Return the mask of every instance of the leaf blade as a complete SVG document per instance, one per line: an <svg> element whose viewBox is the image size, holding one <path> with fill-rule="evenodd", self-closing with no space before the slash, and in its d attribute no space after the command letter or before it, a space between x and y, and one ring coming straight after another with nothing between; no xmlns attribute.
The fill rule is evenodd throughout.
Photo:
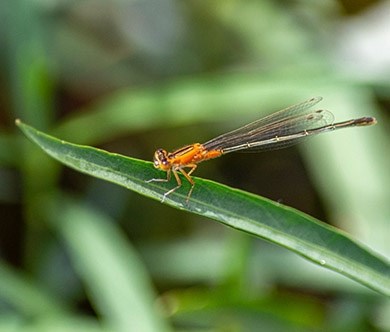
<svg viewBox="0 0 390 332"><path fill-rule="evenodd" d="M308 259L320 265L342 274L383 294L390 295L390 266L388 262L353 240L346 234L307 215L294 209L255 195L206 180L195 178L196 186L189 205L185 206L185 200L189 187L187 183L183 182L183 188L175 192L167 198L166 204L219 221L224 224L272 242L287 248ZM151 178L164 177L163 173L152 168L151 163L111 153L94 148L65 142L43 133L17 120L18 125L25 135L42 148L45 152L66 165L82 172L120 185L154 199L161 200L163 193L172 187L172 183L145 182Z"/></svg>

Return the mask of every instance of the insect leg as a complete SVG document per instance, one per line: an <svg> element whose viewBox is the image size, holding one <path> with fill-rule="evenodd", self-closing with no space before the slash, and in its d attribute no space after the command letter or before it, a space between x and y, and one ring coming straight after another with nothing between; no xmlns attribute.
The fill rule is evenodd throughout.
<svg viewBox="0 0 390 332"><path fill-rule="evenodd" d="M176 169L172 169L172 172L177 182L177 186L171 189L165 193L164 193L162 201L163 203L164 201L168 195L169 195L181 187L182 183L181 179L180 178L177 173Z"/></svg>
<svg viewBox="0 0 390 332"><path fill-rule="evenodd" d="M180 169L180 171L191 185L191 187L188 194L186 200L187 205L189 201L189 200L194 188L195 184L193 180L190 175L194 172L197 167L197 164L190 164L185 166L186 167L191 167L190 171L188 173L186 172L182 169Z"/></svg>
<svg viewBox="0 0 390 332"><path fill-rule="evenodd" d="M164 180L164 178L153 178L145 181L146 183L155 182L169 182L171 177L171 170L170 168L167 172L167 176Z"/></svg>

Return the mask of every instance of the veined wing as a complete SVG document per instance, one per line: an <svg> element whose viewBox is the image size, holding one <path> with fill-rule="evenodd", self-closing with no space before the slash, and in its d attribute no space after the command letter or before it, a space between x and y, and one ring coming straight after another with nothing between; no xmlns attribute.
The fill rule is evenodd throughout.
<svg viewBox="0 0 390 332"><path fill-rule="evenodd" d="M203 144L206 149L211 150L221 150L225 153L242 150L255 151L279 148L294 144L306 136L323 132L327 126L333 123L334 118L331 112L323 110L312 111L309 109L323 99L320 97L316 97L269 115L235 130L219 136ZM323 130L313 131L317 129L323 128Z"/></svg>

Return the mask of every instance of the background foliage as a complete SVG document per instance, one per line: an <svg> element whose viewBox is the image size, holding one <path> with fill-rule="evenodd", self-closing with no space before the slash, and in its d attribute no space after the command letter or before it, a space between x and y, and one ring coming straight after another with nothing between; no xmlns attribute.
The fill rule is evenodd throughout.
<svg viewBox="0 0 390 332"><path fill-rule="evenodd" d="M264 330L381 331L389 328L389 304L383 297L340 276L315 266L288 251L196 216L177 211L113 185L75 172L50 159L23 138L13 125L15 117L71 142L98 146L114 152L149 160L156 147L171 149L196 141L204 141L226 130L275 110L317 95L325 97L320 107L331 109L339 120L366 115L377 116L377 127L350 130L316 138L296 148L260 154L235 154L201 165L198 175L283 202L339 227L383 256L388 256L388 225L390 214L388 113L390 80L388 26L390 9L387 1L275 1L267 0L191 1L155 0L133 1L37 1L17 0L0 3L0 65L1 103L0 126L0 330L46 330L127 331L200 330L253 331L260 326Z"/></svg>

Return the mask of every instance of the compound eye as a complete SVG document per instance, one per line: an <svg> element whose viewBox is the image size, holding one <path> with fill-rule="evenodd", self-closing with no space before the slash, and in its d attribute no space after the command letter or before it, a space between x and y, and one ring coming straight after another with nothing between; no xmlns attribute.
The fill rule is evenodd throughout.
<svg viewBox="0 0 390 332"><path fill-rule="evenodd" d="M154 165L155 168L159 168L165 170L168 166L169 168L169 160L167 160L167 155L166 151L162 149L157 149L154 155L153 161Z"/></svg>

